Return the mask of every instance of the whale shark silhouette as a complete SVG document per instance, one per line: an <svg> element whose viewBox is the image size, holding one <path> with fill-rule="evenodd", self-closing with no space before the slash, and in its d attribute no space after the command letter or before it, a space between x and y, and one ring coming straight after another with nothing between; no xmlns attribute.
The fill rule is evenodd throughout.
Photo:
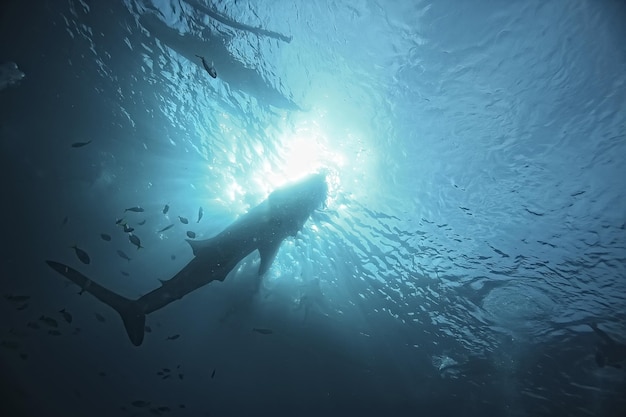
<svg viewBox="0 0 626 417"><path fill-rule="evenodd" d="M325 202L328 190L325 175L317 173L273 191L268 198L242 216L213 238L197 241L187 240L193 250L194 258L171 279L161 281L161 286L135 300L128 299L104 287L67 265L49 260L45 261L49 266L118 312L122 319L127 333L132 343L137 347L143 343L146 315L158 310L213 281L223 281L237 264L255 250L259 251L261 260L258 273L261 277L270 267L283 240L290 236L295 236L313 212Z"/></svg>

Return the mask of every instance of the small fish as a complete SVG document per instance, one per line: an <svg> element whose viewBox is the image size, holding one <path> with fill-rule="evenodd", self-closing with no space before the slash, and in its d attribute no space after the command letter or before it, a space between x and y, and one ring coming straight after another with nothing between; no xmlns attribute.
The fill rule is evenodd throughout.
<svg viewBox="0 0 626 417"><path fill-rule="evenodd" d="M124 224L123 227L123 231L126 233L132 233L134 230L135 229L127 224Z"/></svg>
<svg viewBox="0 0 626 417"><path fill-rule="evenodd" d="M158 233L161 233L170 229L175 226L173 225L175 224L171 224L167 226L158 231Z"/></svg>
<svg viewBox="0 0 626 417"><path fill-rule="evenodd" d="M213 379L215 375L216 371L216 369L214 368L211 374L211 379Z"/></svg>
<svg viewBox="0 0 626 417"><path fill-rule="evenodd" d="M16 310L21 311L27 308L28 308L28 303L24 303L20 305L21 306L16 307Z"/></svg>
<svg viewBox="0 0 626 417"><path fill-rule="evenodd" d="M137 223L139 225L143 225L147 222L146 221L145 219Z"/></svg>
<svg viewBox="0 0 626 417"><path fill-rule="evenodd" d="M24 353L20 353L20 355L19 355L22 360L24 360L28 359L28 354Z"/></svg>
<svg viewBox="0 0 626 417"><path fill-rule="evenodd" d="M214 66L213 62L212 61L210 66L204 57L196 54L196 57L200 58L203 66L204 68L211 77L215 79L217 76L217 72Z"/></svg>
<svg viewBox="0 0 626 417"><path fill-rule="evenodd" d="M30 296L26 295L16 295L8 294L3 297L6 299L6 300L14 302L24 302L29 300L30 298Z"/></svg>
<svg viewBox="0 0 626 417"><path fill-rule="evenodd" d="M35 322L29 321L26 326L32 329L38 329L41 327Z"/></svg>
<svg viewBox="0 0 626 417"><path fill-rule="evenodd" d="M62 333L58 330L50 330L49 329L48 334L55 336L60 336Z"/></svg>
<svg viewBox="0 0 626 417"><path fill-rule="evenodd" d="M147 333L151 333L152 331L151 327L149 325L145 325L144 327L144 331Z"/></svg>
<svg viewBox="0 0 626 417"><path fill-rule="evenodd" d="M105 317L98 313L95 313L95 316L98 321L103 323L107 321L106 320Z"/></svg>
<svg viewBox="0 0 626 417"><path fill-rule="evenodd" d="M176 259L176 255L173 254L170 256L171 260L175 260Z"/></svg>
<svg viewBox="0 0 626 417"><path fill-rule="evenodd" d="M256 328L256 327L252 329L252 330L261 334L271 334L274 332L270 329L264 328Z"/></svg>
<svg viewBox="0 0 626 417"><path fill-rule="evenodd" d="M163 380L168 379L171 377L171 374L167 374L162 377Z"/></svg>
<svg viewBox="0 0 626 417"><path fill-rule="evenodd" d="M57 328L58 327L58 323L55 319L43 315L38 319L48 326L51 327Z"/></svg>
<svg viewBox="0 0 626 417"><path fill-rule="evenodd" d="M76 255L82 263L87 264L91 263L90 262L90 258L88 254L84 250L80 249L77 245L73 245L72 247L75 251Z"/></svg>
<svg viewBox="0 0 626 417"><path fill-rule="evenodd" d="M75 148L79 148L87 145L91 143L93 141L91 140L84 142L75 142L71 144L71 147Z"/></svg>
<svg viewBox="0 0 626 417"><path fill-rule="evenodd" d="M146 407L150 405L150 402L145 401L141 400L136 400L132 402L131 405L135 407L140 408Z"/></svg>
<svg viewBox="0 0 626 417"><path fill-rule="evenodd" d="M105 233L101 233L100 236L102 240L107 241L111 241L111 237L110 235Z"/></svg>
<svg viewBox="0 0 626 417"><path fill-rule="evenodd" d="M179 338L181 336L178 334L174 334L176 335L169 336L165 339L168 340L175 340Z"/></svg>
<svg viewBox="0 0 626 417"><path fill-rule="evenodd" d="M204 208L200 207L199 206L198 215L197 223L199 223L203 216L203 209Z"/></svg>
<svg viewBox="0 0 626 417"><path fill-rule="evenodd" d="M134 207L127 208L123 211L125 212L129 211L139 213L144 212L144 209L142 207L138 206L134 206Z"/></svg>
<svg viewBox="0 0 626 417"><path fill-rule="evenodd" d="M65 321L69 324L73 322L72 321L73 319L71 314L64 309L61 309L59 312L63 317Z"/></svg>
<svg viewBox="0 0 626 417"><path fill-rule="evenodd" d="M64 226L68 223L69 219L68 215L67 217L66 215L63 219L62 224L62 226Z"/></svg>
<svg viewBox="0 0 626 417"><path fill-rule="evenodd" d="M169 204L166 204L163 209L163 211L162 209L163 214L167 214L169 210L170 207Z"/></svg>
<svg viewBox="0 0 626 417"><path fill-rule="evenodd" d="M121 270L123 271L120 271L122 275L128 277L130 274L128 272Z"/></svg>
<svg viewBox="0 0 626 417"><path fill-rule="evenodd" d="M74 328L74 329L72 333L74 335L78 335L81 331L82 330L78 327Z"/></svg>
<svg viewBox="0 0 626 417"><path fill-rule="evenodd" d="M171 372L172 371L168 368L162 368L163 371L167 373Z"/></svg>
<svg viewBox="0 0 626 417"><path fill-rule="evenodd" d="M179 408L181 409L185 409L186 407L186 405L184 404L179 404Z"/></svg>
<svg viewBox="0 0 626 417"><path fill-rule="evenodd" d="M20 346L18 342L13 341L9 340L2 340L4 341L0 342L0 346L1 346L5 348L14 350L19 349Z"/></svg>
<svg viewBox="0 0 626 417"><path fill-rule="evenodd" d="M194 239L196 237L196 233L192 231L187 231L186 234L190 239Z"/></svg>
<svg viewBox="0 0 626 417"><path fill-rule="evenodd" d="M159 406L161 407L157 407L157 410L161 412L169 412L170 410L170 408L166 406Z"/></svg>
<svg viewBox="0 0 626 417"><path fill-rule="evenodd" d="M180 373L179 372L178 376L180 380L183 380L184 378L184 374Z"/></svg>
<svg viewBox="0 0 626 417"><path fill-rule="evenodd" d="M124 225L125 223L125 222L124 218L119 218L121 219L116 219L116 220L115 224L118 225Z"/></svg>
<svg viewBox="0 0 626 417"><path fill-rule="evenodd" d="M162 376L165 374L161 371L158 371L157 374L158 376Z"/></svg>
<svg viewBox="0 0 626 417"><path fill-rule="evenodd" d="M104 377L106 376L106 373L102 371L101 370L98 374L99 376Z"/></svg>
<svg viewBox="0 0 626 417"><path fill-rule="evenodd" d="M178 216L179 219L181 223L186 224L188 224L188 219L184 217L180 216Z"/></svg>
<svg viewBox="0 0 626 417"><path fill-rule="evenodd" d="M131 261L131 258L122 251L121 250L117 250L117 254L122 258L128 261Z"/></svg>
<svg viewBox="0 0 626 417"><path fill-rule="evenodd" d="M143 246L141 246L141 242L138 236L137 236L133 234L129 234L129 239L131 243L137 247L137 251L138 250L141 248L143 248Z"/></svg>

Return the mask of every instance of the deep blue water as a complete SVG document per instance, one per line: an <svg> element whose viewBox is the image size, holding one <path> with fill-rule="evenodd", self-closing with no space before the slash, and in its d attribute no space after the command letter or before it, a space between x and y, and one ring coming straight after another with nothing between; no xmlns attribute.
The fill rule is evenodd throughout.
<svg viewBox="0 0 626 417"><path fill-rule="evenodd" d="M270 2L187 0L63 1L3 2L0 8L0 139L3 173L0 355L3 416L242 416L265 415L313 416L382 415L405 416L626 416L626 370L597 365L593 354L601 341L588 324L595 322L618 343L626 343L626 11L624 1L531 1L517 2L322 1ZM258 253L249 256L222 282L214 282L148 316L149 331L142 346L132 346L116 313L45 265L47 258L70 265L102 285L133 299L153 290L193 258L186 231L196 232L196 240L211 238L286 182L320 169L327 169L330 192L324 208L315 212L295 238L288 238L257 289ZM136 250L116 220L123 218L141 239L142 249ZM210 78L195 53L213 63L218 78ZM86 251L92 261L85 266L76 255L73 244ZM134 205L144 207L143 213L123 212ZM39 319L53 317L58 327ZM71 324L60 312L70 312Z"/></svg>

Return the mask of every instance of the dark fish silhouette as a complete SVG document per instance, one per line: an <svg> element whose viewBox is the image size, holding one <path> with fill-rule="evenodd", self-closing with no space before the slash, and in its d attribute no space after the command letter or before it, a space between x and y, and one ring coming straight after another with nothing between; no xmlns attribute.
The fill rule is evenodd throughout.
<svg viewBox="0 0 626 417"><path fill-rule="evenodd" d="M174 334L176 335L169 336L165 339L168 340L175 340L179 338L181 336L178 334Z"/></svg>
<svg viewBox="0 0 626 417"><path fill-rule="evenodd" d="M215 375L216 371L216 369L214 368L211 374L211 379L213 379Z"/></svg>
<svg viewBox="0 0 626 417"><path fill-rule="evenodd" d="M57 328L58 326L58 322L54 319L50 317L42 315L43 316L40 316L39 320L45 324L50 327Z"/></svg>
<svg viewBox="0 0 626 417"><path fill-rule="evenodd" d="M22 304L17 307L16 306L16 310L21 311L26 309L27 307L28 309L28 303L23 303L25 304Z"/></svg>
<svg viewBox="0 0 626 417"><path fill-rule="evenodd" d="M68 223L69 219L68 215L67 217L66 215L63 219L62 224L62 226L64 226Z"/></svg>
<svg viewBox="0 0 626 417"><path fill-rule="evenodd" d="M170 206L169 208L169 204L166 204L163 209L163 211L162 209L163 214L167 214L169 210Z"/></svg>
<svg viewBox="0 0 626 417"><path fill-rule="evenodd" d="M128 277L130 274L128 272L121 270L123 271L120 271L122 275Z"/></svg>
<svg viewBox="0 0 626 417"><path fill-rule="evenodd" d="M203 216L203 209L204 208L200 207L199 206L198 215L197 223L199 223Z"/></svg>
<svg viewBox="0 0 626 417"><path fill-rule="evenodd" d="M138 212L136 213L144 212L144 209L142 207L138 206L133 206L135 207L131 207L124 210L124 212L130 211L133 212Z"/></svg>
<svg viewBox="0 0 626 417"><path fill-rule="evenodd" d="M8 294L3 297L6 299L6 300L14 302L23 302L28 301L31 297L27 295L16 295Z"/></svg>
<svg viewBox="0 0 626 417"><path fill-rule="evenodd" d="M96 319L100 322L106 322L106 321L105 317L98 313L95 313L95 315Z"/></svg>
<svg viewBox="0 0 626 417"><path fill-rule="evenodd" d="M90 258L86 251L85 251L81 249L76 245L71 246L75 251L76 255L82 263L87 264L91 263L90 262Z"/></svg>
<svg viewBox="0 0 626 417"><path fill-rule="evenodd" d="M201 56L196 54L195 56L201 59L201 60L203 67L210 76L215 79L217 76L217 72L214 66L213 62L212 61L210 66L203 56Z"/></svg>
<svg viewBox="0 0 626 417"><path fill-rule="evenodd" d="M75 142L71 144L71 147L76 148L84 147L92 142L92 140L88 140L90 141L82 142Z"/></svg>
<svg viewBox="0 0 626 417"><path fill-rule="evenodd" d="M134 230L135 229L127 224L124 224L123 227L123 231L126 233L132 233Z"/></svg>
<svg viewBox="0 0 626 417"><path fill-rule="evenodd" d="M100 236L102 240L107 241L111 241L111 237L110 235L105 233L101 233Z"/></svg>
<svg viewBox="0 0 626 417"><path fill-rule="evenodd" d="M175 224L171 224L167 226L158 231L158 233L161 233L170 229L175 226L173 225Z"/></svg>
<svg viewBox="0 0 626 417"><path fill-rule="evenodd" d="M180 216L178 216L181 223L186 224L188 224L188 219L184 217Z"/></svg>
<svg viewBox="0 0 626 417"><path fill-rule="evenodd" d="M137 223L139 225L143 225L147 222L146 221L145 219Z"/></svg>
<svg viewBox="0 0 626 417"><path fill-rule="evenodd" d="M129 240L132 244L136 246L138 250L143 247L141 244L140 238L136 235L132 234L129 234Z"/></svg>
<svg viewBox="0 0 626 417"><path fill-rule="evenodd" d="M118 255L119 256L124 259L128 261L131 261L131 258L121 250L118 250L116 251Z"/></svg>
<svg viewBox="0 0 626 417"><path fill-rule="evenodd" d="M187 231L186 234L190 239L194 239L196 237L196 233L192 231Z"/></svg>
<svg viewBox="0 0 626 417"><path fill-rule="evenodd" d="M144 331L147 333L151 333L152 331L151 327L149 325L145 325L144 327Z"/></svg>
<svg viewBox="0 0 626 417"><path fill-rule="evenodd" d="M58 330L49 330L48 333L49 334L55 336L59 336L63 334Z"/></svg>
<svg viewBox="0 0 626 417"><path fill-rule="evenodd" d="M131 405L135 407L140 408L146 407L150 405L150 402L145 401L141 400L136 400L132 402Z"/></svg>
<svg viewBox="0 0 626 417"><path fill-rule="evenodd" d="M62 315L64 319L69 325L70 322L71 324L73 319L71 314L64 309L62 309L58 312Z"/></svg>
<svg viewBox="0 0 626 417"><path fill-rule="evenodd" d="M252 330L261 334L271 334L274 332L270 329L264 328L256 328L256 327L252 329Z"/></svg>

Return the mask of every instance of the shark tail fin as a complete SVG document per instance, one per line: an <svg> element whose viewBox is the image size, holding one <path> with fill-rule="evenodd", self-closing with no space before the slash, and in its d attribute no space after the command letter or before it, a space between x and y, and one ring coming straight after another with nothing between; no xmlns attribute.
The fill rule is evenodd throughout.
<svg viewBox="0 0 626 417"><path fill-rule="evenodd" d="M80 287L82 291L86 291L118 312L122 319L128 335L133 345L138 346L142 344L144 336L145 317L144 313L136 301L128 299L98 284L71 267L57 262L49 260L45 262L53 269L73 282Z"/></svg>

